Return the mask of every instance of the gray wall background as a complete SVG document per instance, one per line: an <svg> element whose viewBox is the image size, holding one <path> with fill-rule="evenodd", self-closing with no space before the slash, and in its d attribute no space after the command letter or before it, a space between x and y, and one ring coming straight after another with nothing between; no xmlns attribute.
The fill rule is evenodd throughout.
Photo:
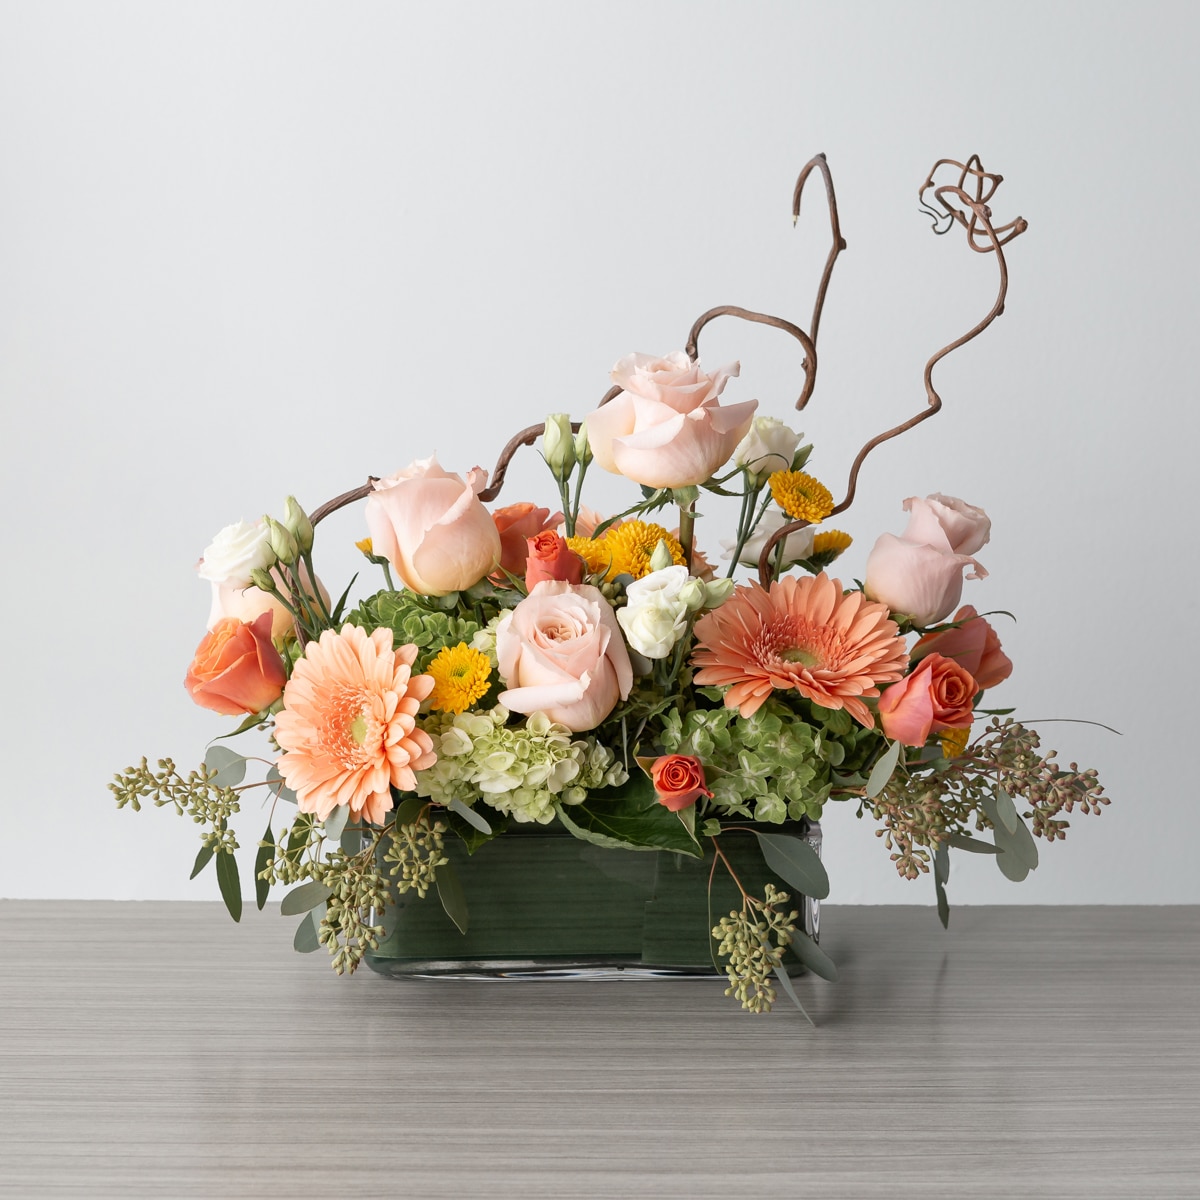
<svg viewBox="0 0 1200 1200"><path fill-rule="evenodd" d="M678 349L699 312L729 302L806 320L826 238L820 206L793 232L789 196L800 165L823 150L835 170L847 243L825 310L819 389L801 425L818 446L812 467L838 492L860 443L922 407L924 359L985 312L994 292L994 262L930 231L915 194L933 160L976 153L1007 178L994 203L1000 220L1024 214L1031 230L1011 246L1009 312L940 371L944 413L872 455L844 526L859 538L843 570L859 577L876 533L903 529L902 498L942 490L985 507L995 522L986 583L967 585L966 600L1019 617L999 628L1017 671L993 696L1029 717L1078 717L1118 726L1046 725L1047 743L1101 770L1115 803L1099 818L1080 818L1024 886L1008 885L988 863L956 859L952 903L1197 902L1193 695L1197 577L1193 456L1197 431L1192 338L1197 316L1194 8L1089 4L226 4L0 3L0 395L3 399L3 783L0 896L214 899L212 874L188 883L196 830L167 812L117 813L104 786L114 770L146 753L191 765L226 723L191 704L180 683L207 616L208 593L191 568L219 526L280 508L288 491L308 506L435 450L447 466L489 465L512 430L561 408L583 416L608 387L608 367L627 351ZM930 903L933 885L900 882L868 825L840 807L825 822L835 902ZM798 356L782 337L723 322L705 336L706 363L740 357L744 376L728 391L784 418L799 387ZM357 566L361 511L347 510L324 526L317 567L337 591ZM518 460L504 499L551 497L538 459ZM264 822L253 800L239 829L251 843ZM601 480L592 503L616 503L621 489Z"/></svg>

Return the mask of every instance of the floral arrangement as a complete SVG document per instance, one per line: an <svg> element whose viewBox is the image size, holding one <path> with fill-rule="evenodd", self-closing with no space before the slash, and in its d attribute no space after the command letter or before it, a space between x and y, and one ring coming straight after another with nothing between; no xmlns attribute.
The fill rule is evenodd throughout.
<svg viewBox="0 0 1200 1200"><path fill-rule="evenodd" d="M724 396L740 364L705 370L694 347L702 323L725 313L787 325L743 310L714 310L698 322L686 352L621 358L604 401L580 423L559 412L514 438L494 472L447 470L429 456L307 514L290 496L281 517L226 525L205 549L197 574L211 586L212 611L184 683L194 702L238 722L186 776L169 760L129 767L110 784L120 806L167 805L204 827L192 877L213 861L224 900L235 921L243 908L237 841L230 824L245 792L260 790L270 814L252 866L258 908L277 884L288 888L282 910L301 916L297 948L327 947L336 972L352 972L382 935L385 909L396 893L436 894L458 927L467 930L469 893L444 854L446 839L461 838L473 853L514 826L554 824L598 846L706 857L733 877L743 901L712 928L712 950L744 1008L764 1012L788 983L784 952L829 978L834 967L797 922L796 900L828 894L827 874L803 832L830 802L850 803L872 820L896 870L908 880L931 874L944 923L950 850L992 855L1006 877L1020 881L1038 864L1037 842L1062 839L1073 811L1092 813L1108 802L1093 771L1060 767L1032 730L983 700L1013 669L991 621L961 599L965 579L981 580L991 524L983 509L942 493L904 499L907 528L877 538L859 584L830 574L853 538L826 523L852 500L859 458L842 504L808 468L813 449L792 426ZM349 586L334 602L314 568L315 527L330 510L362 500L365 555L383 586L351 606ZM973 159L935 199L999 257L1005 238L992 224L981 188L993 179ZM491 506L513 450L539 440L554 500ZM745 889L722 847L730 836L753 832L768 865L793 891ZM582 505L584 478L595 468L621 476L637 489L624 512L604 515ZM737 512L725 541L708 537L697 506L702 495ZM266 729L269 757L239 755L223 738ZM840 241L829 171L820 157L804 173L825 174L835 239L819 303ZM806 343L806 400L813 381L819 304Z"/></svg>

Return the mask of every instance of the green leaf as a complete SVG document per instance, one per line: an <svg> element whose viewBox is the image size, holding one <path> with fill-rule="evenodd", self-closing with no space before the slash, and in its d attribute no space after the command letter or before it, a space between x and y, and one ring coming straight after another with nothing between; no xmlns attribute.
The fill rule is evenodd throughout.
<svg viewBox="0 0 1200 1200"><path fill-rule="evenodd" d="M396 809L394 821L397 827L413 825L418 818L428 802L418 797L412 796L402 801Z"/></svg>
<svg viewBox="0 0 1200 1200"><path fill-rule="evenodd" d="M216 874L222 898L233 920L239 923L242 911L242 898L240 881L234 854L222 849L216 852Z"/></svg>
<svg viewBox="0 0 1200 1200"><path fill-rule="evenodd" d="M340 620L351 589L357 579L357 572L355 574L337 602L331 614L331 619L336 625Z"/></svg>
<svg viewBox="0 0 1200 1200"><path fill-rule="evenodd" d="M803 895L815 899L826 899L829 894L829 879L825 868L818 854L810 844L802 838L782 834L766 833L754 830L767 866L794 888L798 888Z"/></svg>
<svg viewBox="0 0 1200 1200"><path fill-rule="evenodd" d="M274 856L275 840L269 820L267 826L256 855L254 867L254 872L256 895L256 905L258 910L262 910L268 897L270 885L266 879L260 878L261 873L267 868Z"/></svg>
<svg viewBox="0 0 1200 1200"><path fill-rule="evenodd" d="M311 813L299 813L294 821L290 831L286 851L287 858L293 863L299 863L304 851L308 844L311 832L315 819Z"/></svg>
<svg viewBox="0 0 1200 1200"><path fill-rule="evenodd" d="M296 931L293 942L294 950L300 953L311 953L319 948L318 929L324 913L324 904L306 913Z"/></svg>
<svg viewBox="0 0 1200 1200"><path fill-rule="evenodd" d="M215 851L213 846L206 844L201 847L196 857L189 879L195 879L207 865L209 861L213 858Z"/></svg>
<svg viewBox="0 0 1200 1200"><path fill-rule="evenodd" d="M348 805L337 805L323 823L324 834L331 840L339 840L349 817L350 811Z"/></svg>
<svg viewBox="0 0 1200 1200"><path fill-rule="evenodd" d="M995 855L999 852L996 846L980 838L956 831L951 833L946 840L946 844L954 848L977 854Z"/></svg>
<svg viewBox="0 0 1200 1200"><path fill-rule="evenodd" d="M362 852L364 848L363 835L363 826L356 822L347 825L343 830L339 839L340 849L348 856L352 857Z"/></svg>
<svg viewBox="0 0 1200 1200"><path fill-rule="evenodd" d="M563 825L577 838L603 847L642 850L665 850L698 858L703 856L700 847L677 816L659 802L651 782L645 775L636 775L619 788L594 790L583 804L569 806L559 805L556 810Z"/></svg>
<svg viewBox="0 0 1200 1200"><path fill-rule="evenodd" d="M446 913L463 935L467 934L469 921L466 897L458 877L451 864L447 862L438 867L436 873L436 883L439 899Z"/></svg>
<svg viewBox="0 0 1200 1200"><path fill-rule="evenodd" d="M265 709L260 712L248 715L234 730L217 736L214 741L235 737L265 722L269 716L269 710Z"/></svg>
<svg viewBox="0 0 1200 1200"><path fill-rule="evenodd" d="M889 781L898 763L901 750L901 743L897 740L892 743L887 750L875 764L871 771L866 784L865 793L868 798L874 798L882 792Z"/></svg>
<svg viewBox="0 0 1200 1200"><path fill-rule="evenodd" d="M815 1024L801 1003L789 977L785 969L781 967L775 967L774 973L782 988L811 1026L815 1028Z"/></svg>
<svg viewBox="0 0 1200 1200"><path fill-rule="evenodd" d="M934 880L937 902L937 910L939 919L944 928L948 929L950 912L947 894L943 881L935 874Z"/></svg>
<svg viewBox="0 0 1200 1200"><path fill-rule="evenodd" d="M793 935L789 947L799 960L813 973L819 977L832 982L837 980L837 968L830 958L822 951L815 941L806 934L798 930Z"/></svg>
<svg viewBox="0 0 1200 1200"><path fill-rule="evenodd" d="M940 843L936 848L933 856L934 876L943 884L949 883L950 875L950 862L948 846L944 843Z"/></svg>
<svg viewBox="0 0 1200 1200"><path fill-rule="evenodd" d="M265 777L266 781L270 786L271 793L279 799L294 805L298 803L298 798L295 792L286 786L278 770L277 765L272 765L268 770Z"/></svg>
<svg viewBox="0 0 1200 1200"><path fill-rule="evenodd" d="M1031 834L1018 813L1017 827L1013 832L1009 831L1002 818L995 795L986 795L981 798L980 805L988 819L993 824L996 847L999 852L997 864L1002 874L1013 882L1022 882L1038 864L1038 851Z"/></svg>
<svg viewBox="0 0 1200 1200"><path fill-rule="evenodd" d="M482 846L493 840L508 828L507 818L502 814L496 813L490 833L486 835L447 808L443 813L444 820L449 829L462 841L469 855L473 854Z"/></svg>
<svg viewBox="0 0 1200 1200"><path fill-rule="evenodd" d="M484 835L491 835L492 831L491 826L485 818L457 798L452 798L447 808Z"/></svg>
<svg viewBox="0 0 1200 1200"><path fill-rule="evenodd" d="M1010 796L1003 789L995 788L994 792L995 808L1001 822L1009 834L1015 834L1020 823L1020 817Z"/></svg>
<svg viewBox="0 0 1200 1200"><path fill-rule="evenodd" d="M284 896L280 906L280 914L285 917L306 912L327 900L333 893L332 889L323 883L316 881L309 881L300 885Z"/></svg>
<svg viewBox="0 0 1200 1200"><path fill-rule="evenodd" d="M246 758L224 746L211 746L205 755L204 764L209 771L214 773L209 782L217 787L232 787L242 782L246 769Z"/></svg>

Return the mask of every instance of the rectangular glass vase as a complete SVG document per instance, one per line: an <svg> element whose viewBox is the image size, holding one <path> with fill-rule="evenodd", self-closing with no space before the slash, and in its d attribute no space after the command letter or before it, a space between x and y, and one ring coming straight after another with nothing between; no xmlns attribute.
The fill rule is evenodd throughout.
<svg viewBox="0 0 1200 1200"><path fill-rule="evenodd" d="M370 968L388 977L498 978L719 975L712 926L742 904L740 893L721 862L714 872L711 845L705 838L702 860L668 852L609 849L581 841L557 825L513 828L469 855L460 839L448 837L444 848L465 893L469 917L465 935L450 920L433 889L423 898L412 892L397 896L381 915L385 932L377 949L365 955ZM796 926L815 939L819 937L819 902L802 896L766 867L755 836L748 830L722 834L720 846L749 894L761 897L768 882L790 896L789 908L800 911ZM763 827L765 832L801 835L820 853L820 824L804 822L796 825ZM801 964L788 951L784 960L789 973L800 973Z"/></svg>

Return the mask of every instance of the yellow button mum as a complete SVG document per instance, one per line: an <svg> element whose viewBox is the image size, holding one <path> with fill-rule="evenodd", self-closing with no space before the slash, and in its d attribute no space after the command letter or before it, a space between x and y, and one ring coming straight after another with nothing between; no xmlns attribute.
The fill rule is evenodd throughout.
<svg viewBox="0 0 1200 1200"><path fill-rule="evenodd" d="M650 560L659 542L665 542L671 555L673 563L677 565L686 565L686 560L681 543L661 525L634 520L624 522L620 525L609 529L603 536L603 544L611 552L611 563L607 577L611 579L622 574L629 574L635 579L639 579L650 573Z"/></svg>
<svg viewBox="0 0 1200 1200"><path fill-rule="evenodd" d="M849 548L853 540L849 534L839 530L831 530L815 534L813 544L813 557L826 554L830 555L832 560Z"/></svg>
<svg viewBox="0 0 1200 1200"><path fill-rule="evenodd" d="M805 520L815 525L831 514L834 507L832 495L825 486L812 476L802 471L777 471L768 478L773 498L783 511L794 520Z"/></svg>
<svg viewBox="0 0 1200 1200"><path fill-rule="evenodd" d="M430 697L431 706L434 710L458 714L464 712L488 691L491 664L487 655L460 642L456 647L444 647L427 667L425 673L433 677L435 685Z"/></svg>
<svg viewBox="0 0 1200 1200"><path fill-rule="evenodd" d="M971 727L955 728L944 730L938 735L941 746L943 757L950 759L960 756L965 750L971 734Z"/></svg>

